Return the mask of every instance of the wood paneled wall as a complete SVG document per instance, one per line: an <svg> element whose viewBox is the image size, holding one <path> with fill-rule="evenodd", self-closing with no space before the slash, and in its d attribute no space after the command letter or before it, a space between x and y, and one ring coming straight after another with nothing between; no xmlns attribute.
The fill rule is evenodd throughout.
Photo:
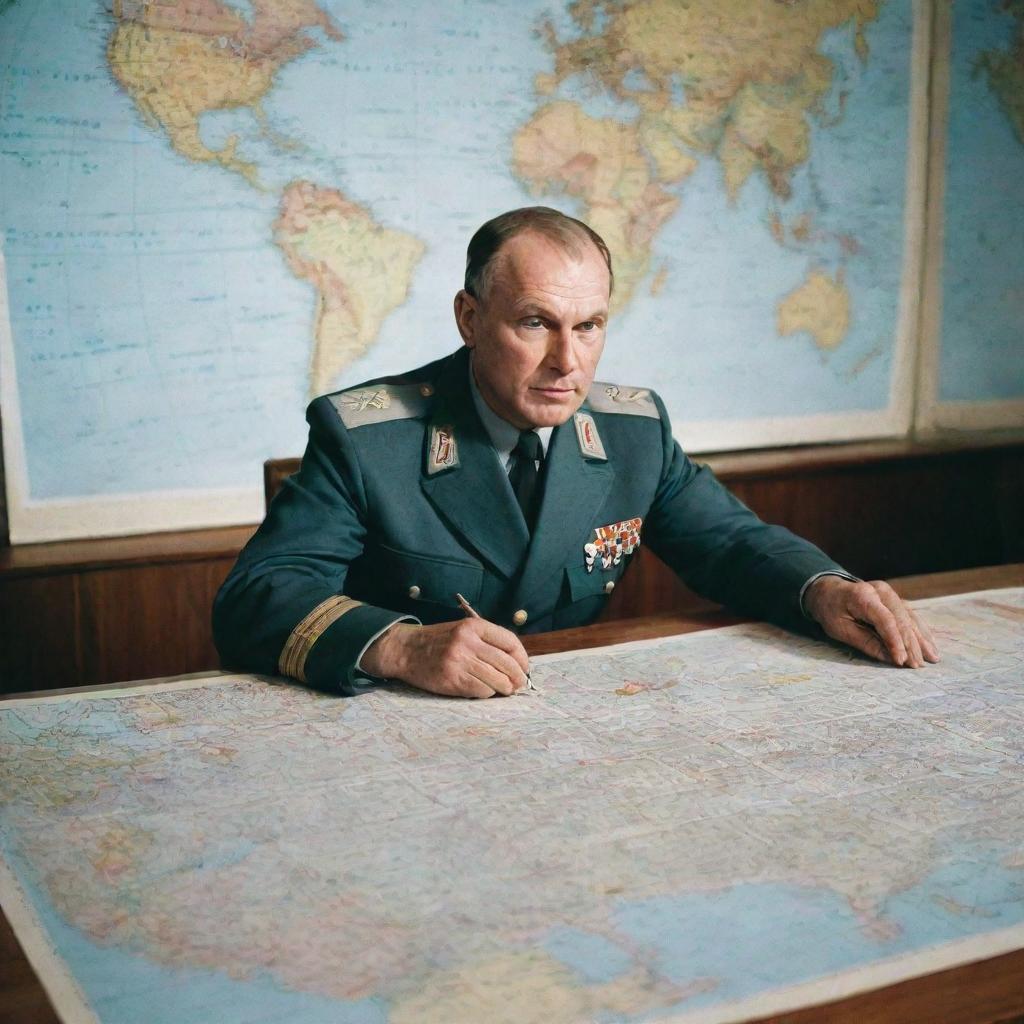
<svg viewBox="0 0 1024 1024"><path fill-rule="evenodd" d="M1024 560L1024 439L973 440L969 447L883 442L719 455L705 459L725 483L766 520L780 523L820 545L854 573L871 579ZM0 692L90 684L206 670L218 665L208 623L214 594L252 530L251 526L110 540L31 545L0 550ZM644 548L609 601L603 618L621 618L704 605Z"/></svg>
<svg viewBox="0 0 1024 1024"><path fill-rule="evenodd" d="M962 449L948 445L917 445L907 442L880 442L716 456L706 460L732 491L766 521L781 524L819 546L856 575L871 579L1024 561L1024 443ZM604 617L627 617L702 604L666 566L648 553L630 571L629 585L616 588Z"/></svg>
<svg viewBox="0 0 1024 1024"><path fill-rule="evenodd" d="M97 541L81 541L23 546L0 552L0 692L102 683L198 671L218 666L209 623L212 599L253 528L243 527Z"/></svg>

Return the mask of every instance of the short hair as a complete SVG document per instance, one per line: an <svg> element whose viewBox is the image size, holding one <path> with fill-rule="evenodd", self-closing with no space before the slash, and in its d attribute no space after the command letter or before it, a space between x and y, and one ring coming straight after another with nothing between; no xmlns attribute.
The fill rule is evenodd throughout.
<svg viewBox="0 0 1024 1024"><path fill-rule="evenodd" d="M495 260L504 244L517 235L528 232L536 232L559 245L575 257L581 257L587 244L592 244L602 256L608 269L610 291L614 281L611 255L607 245L599 234L582 221L544 205L514 209L485 222L473 235L468 245L464 285L465 291L475 299L484 300L489 289Z"/></svg>

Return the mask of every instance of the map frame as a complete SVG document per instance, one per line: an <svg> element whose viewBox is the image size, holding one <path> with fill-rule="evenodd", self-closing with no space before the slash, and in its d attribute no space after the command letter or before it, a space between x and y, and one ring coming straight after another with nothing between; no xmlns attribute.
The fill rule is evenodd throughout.
<svg viewBox="0 0 1024 1024"><path fill-rule="evenodd" d="M936 437L948 432L977 431L1019 428L1024 424L1024 398L965 401L943 401L940 397L940 385L943 325L943 273L945 250L947 143L951 91L951 66L954 14L952 4L934 0L931 51L931 105L929 113L927 172L927 198L925 216L921 319L919 350L918 390L913 417L915 429L925 436Z"/></svg>

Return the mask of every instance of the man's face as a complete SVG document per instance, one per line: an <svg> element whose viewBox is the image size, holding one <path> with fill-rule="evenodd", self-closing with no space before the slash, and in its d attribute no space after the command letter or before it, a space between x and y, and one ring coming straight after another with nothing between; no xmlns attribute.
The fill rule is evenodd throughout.
<svg viewBox="0 0 1024 1024"><path fill-rule="evenodd" d="M585 399L603 349L609 302L610 274L597 247L587 244L578 258L541 234L526 231L505 242L495 258L488 292L481 302L461 290L455 300L456 320L465 344L472 349L472 366L477 386L489 406L505 420L521 429L557 425L569 419Z"/></svg>

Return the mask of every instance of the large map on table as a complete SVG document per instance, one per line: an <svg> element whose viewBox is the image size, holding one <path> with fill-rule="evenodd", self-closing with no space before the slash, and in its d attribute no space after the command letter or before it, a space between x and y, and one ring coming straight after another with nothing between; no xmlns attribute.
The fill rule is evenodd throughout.
<svg viewBox="0 0 1024 1024"><path fill-rule="evenodd" d="M534 676L543 693L479 702L442 699L395 686L340 700L254 677L217 677L129 690L13 702L0 709L0 826L4 906L67 1020L164 1024L181 1021L406 1024L430 1022L726 1021L1024 945L1024 589L924 602L917 608L939 636L944 661L917 672L868 663L843 651L759 625L536 659Z"/></svg>

